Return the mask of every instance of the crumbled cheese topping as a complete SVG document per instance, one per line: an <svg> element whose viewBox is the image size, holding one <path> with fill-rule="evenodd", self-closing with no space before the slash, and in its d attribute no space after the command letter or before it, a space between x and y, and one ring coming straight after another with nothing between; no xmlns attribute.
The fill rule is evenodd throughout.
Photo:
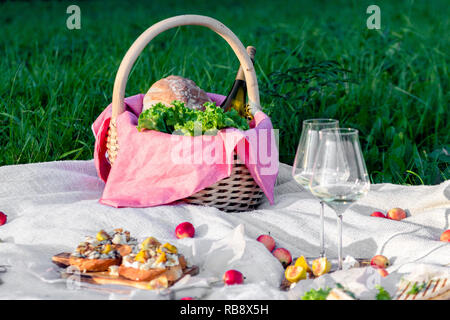
<svg viewBox="0 0 450 320"><path fill-rule="evenodd" d="M137 239L130 236L130 232L128 231L123 231L123 229L116 229L111 232L108 234L112 234L111 238L111 242L114 244L121 244L136 245L137 243Z"/></svg>
<svg viewBox="0 0 450 320"><path fill-rule="evenodd" d="M166 255L167 259L165 262L157 262L157 258L153 257L145 261L144 263L134 260L136 255L135 254L131 254L123 258L123 262L122 262L124 266L133 268L137 269L146 270L158 268L165 268L167 267L179 265L179 261L178 256L177 254L168 254Z"/></svg>
<svg viewBox="0 0 450 320"><path fill-rule="evenodd" d="M99 243L95 245L88 242L81 242L72 254L73 257L91 259L114 259L119 257L118 251L112 248L110 244L106 243L105 244Z"/></svg>
<svg viewBox="0 0 450 320"><path fill-rule="evenodd" d="M132 253L124 257L122 262L124 266L139 269L146 270L158 268L163 268L180 265L176 247L168 243L162 244L156 239L152 237L149 237L140 244L138 252L133 251Z"/></svg>
<svg viewBox="0 0 450 320"><path fill-rule="evenodd" d="M123 231L123 229L116 229L108 233L103 230L97 233L95 237L90 236L86 236L84 242L80 243L76 249L71 255L78 258L95 259L112 259L117 258L120 256L114 245L124 245L137 246L137 239L131 237L129 231Z"/></svg>

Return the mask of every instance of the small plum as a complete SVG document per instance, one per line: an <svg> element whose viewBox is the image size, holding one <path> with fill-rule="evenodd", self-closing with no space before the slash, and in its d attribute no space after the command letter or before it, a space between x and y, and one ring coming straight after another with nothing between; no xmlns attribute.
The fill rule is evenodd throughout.
<svg viewBox="0 0 450 320"><path fill-rule="evenodd" d="M188 237L193 238L195 234L195 229L193 225L189 222L183 222L178 225L175 230L175 234L178 239L182 239Z"/></svg>
<svg viewBox="0 0 450 320"><path fill-rule="evenodd" d="M269 235L260 235L257 239L257 241L261 242L271 253L274 250L275 246L275 240Z"/></svg>
<svg viewBox="0 0 450 320"><path fill-rule="evenodd" d="M370 216L375 217L379 217L386 218L386 214L385 216L382 212L376 211L377 212L373 212Z"/></svg>
<svg viewBox="0 0 450 320"><path fill-rule="evenodd" d="M372 267L379 269L379 268L384 269L389 266L389 262L388 258L382 255L377 255L372 258L370 263Z"/></svg>
<svg viewBox="0 0 450 320"><path fill-rule="evenodd" d="M4 225L7 221L7 215L0 211L0 226Z"/></svg>
<svg viewBox="0 0 450 320"><path fill-rule="evenodd" d="M446 242L450 242L450 229L449 229L445 231L441 234L440 238L440 241Z"/></svg>
<svg viewBox="0 0 450 320"><path fill-rule="evenodd" d="M387 216L388 219L395 220L399 221L405 218L406 218L406 213L403 209L399 208L393 208L388 211Z"/></svg>
<svg viewBox="0 0 450 320"><path fill-rule="evenodd" d="M223 282L228 285L242 284L244 282L244 278L242 273L236 270L231 269L231 270L226 271L223 276Z"/></svg>
<svg viewBox="0 0 450 320"><path fill-rule="evenodd" d="M290 253L287 249L283 248L276 248L272 253L281 263L285 269L292 261L292 257Z"/></svg>

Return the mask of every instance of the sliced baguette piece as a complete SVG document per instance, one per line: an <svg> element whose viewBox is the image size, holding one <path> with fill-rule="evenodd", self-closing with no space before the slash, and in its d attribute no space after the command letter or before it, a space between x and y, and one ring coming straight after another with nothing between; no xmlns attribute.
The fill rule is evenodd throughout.
<svg viewBox="0 0 450 320"><path fill-rule="evenodd" d="M183 268L180 266L182 265L176 265L178 266L168 267L163 275L164 276L166 277L168 281L175 281L182 277L183 275Z"/></svg>
<svg viewBox="0 0 450 320"><path fill-rule="evenodd" d="M125 266L122 264L119 268L119 275L125 278L135 281L150 281L159 277L165 277L168 281L172 282L177 280L183 276L183 270L185 270L187 266L186 261L183 255L178 255L179 265L162 268L155 268L147 270L138 269L130 267Z"/></svg>
<svg viewBox="0 0 450 320"><path fill-rule="evenodd" d="M135 281L149 281L154 279L166 272L166 269L162 268L155 268L147 270L133 268L131 267L127 267L123 265L119 265L119 275L127 279Z"/></svg>
<svg viewBox="0 0 450 320"><path fill-rule="evenodd" d="M121 261L121 258L107 259L93 259L81 258L70 256L69 260L69 264L78 268L82 272L98 272L107 271L111 265L120 265Z"/></svg>
<svg viewBox="0 0 450 320"><path fill-rule="evenodd" d="M130 280L137 281L150 281L159 277L164 276L169 281L175 281L183 276L183 270L181 265L173 266L165 268L153 268L148 270L138 269L121 265L119 268L119 275Z"/></svg>

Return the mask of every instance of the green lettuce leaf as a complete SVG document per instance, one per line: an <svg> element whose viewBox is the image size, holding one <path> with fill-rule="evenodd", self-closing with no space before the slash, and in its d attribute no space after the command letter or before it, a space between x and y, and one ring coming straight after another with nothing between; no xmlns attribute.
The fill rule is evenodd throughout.
<svg viewBox="0 0 450 320"><path fill-rule="evenodd" d="M305 293L301 298L303 300L326 300L327 297L331 290L332 289L328 287L325 289L319 288L318 290L312 289L306 292Z"/></svg>
<svg viewBox="0 0 450 320"><path fill-rule="evenodd" d="M392 300L391 296L390 295L384 288L379 285L377 285L375 286L378 291L378 293L376 295L376 300Z"/></svg>
<svg viewBox="0 0 450 320"><path fill-rule="evenodd" d="M140 131L145 130L154 130L166 133L172 134L172 133L191 136L203 134L213 135L217 134L217 131L226 128L236 128L242 130L248 130L249 126L246 119L240 117L237 111L233 109L225 113L221 108L216 106L215 103L210 102L204 103L205 111L190 109L184 106L184 102L174 101L171 103L173 107L167 107L163 104L159 103L146 110L140 114L137 129Z"/></svg>

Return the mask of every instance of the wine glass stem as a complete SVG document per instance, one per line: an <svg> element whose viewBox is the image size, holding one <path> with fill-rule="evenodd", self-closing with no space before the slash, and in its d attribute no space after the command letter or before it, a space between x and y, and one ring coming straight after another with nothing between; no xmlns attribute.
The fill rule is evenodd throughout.
<svg viewBox="0 0 450 320"><path fill-rule="evenodd" d="M324 234L324 203L322 200L320 203L321 207L320 212L320 257L325 257L325 246L324 241L325 243Z"/></svg>
<svg viewBox="0 0 450 320"><path fill-rule="evenodd" d="M343 260L342 253L342 232L343 216L342 214L338 214L338 220L337 218L338 226L338 270L342 270L342 258Z"/></svg>

